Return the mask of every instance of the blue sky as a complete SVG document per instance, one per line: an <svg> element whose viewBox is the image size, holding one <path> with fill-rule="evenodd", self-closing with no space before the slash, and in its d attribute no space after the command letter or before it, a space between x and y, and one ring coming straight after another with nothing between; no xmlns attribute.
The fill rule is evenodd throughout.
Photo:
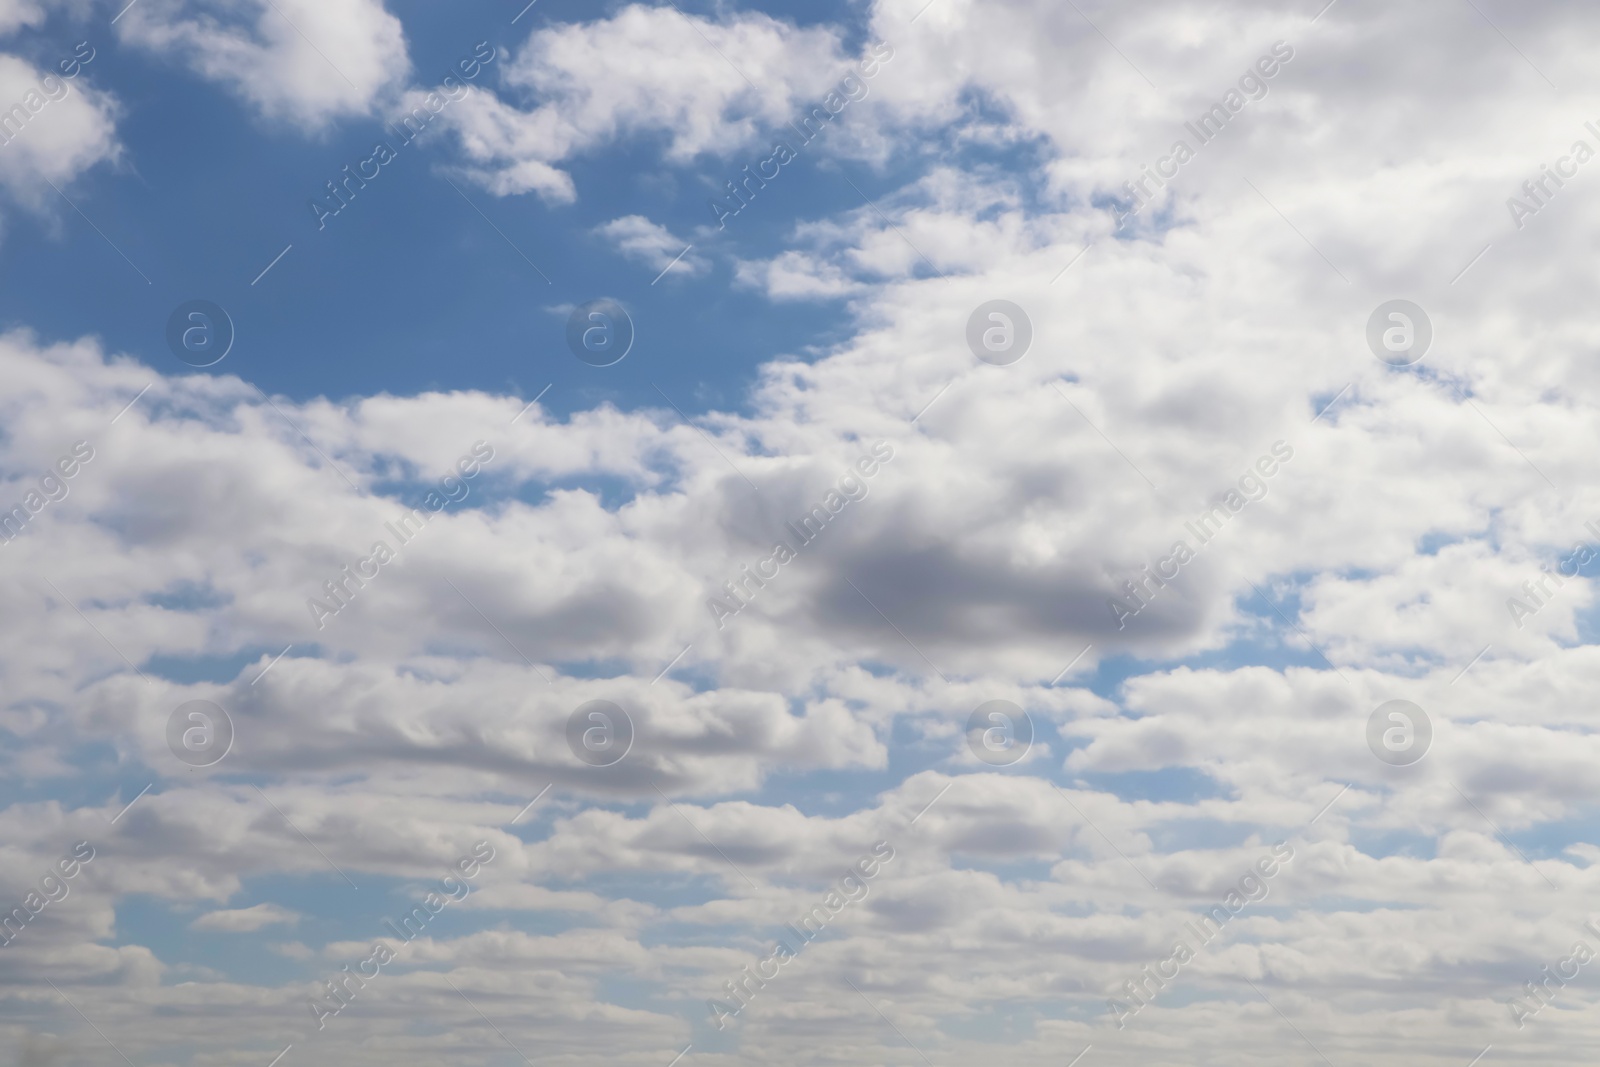
<svg viewBox="0 0 1600 1067"><path fill-rule="evenodd" d="M705 277L654 280L655 270L623 263L591 230L620 215L640 213L689 236L716 220L706 202L744 163L709 157L663 166L657 137L604 146L573 164L580 200L555 210L527 196L504 201L473 194L480 217L440 172L448 147L437 134L407 147L376 117L343 119L309 137L290 122L260 122L241 101L211 91L204 79L126 47L77 20L59 15L19 38L20 52L45 63L85 38L97 49L85 76L98 83L136 85L138 107L119 128L129 161L85 175L71 198L94 225L71 213L27 220L11 237L17 268L4 287L3 321L61 337L95 333L115 348L159 360L160 327L173 306L196 297L215 300L236 320L237 348L217 373L245 373L266 391L297 398L480 388L532 396L552 382L551 406L564 411L609 401L629 408L661 403L652 381L688 411L738 409L759 365L777 353L807 357L849 337L841 304L784 307L731 287L727 256L756 257L779 250L794 221L859 208L863 202L837 169L871 198L899 188L916 167L841 165L811 150L765 196L700 245L720 260ZM435 83L481 41L508 50L539 27L593 13L558 0L543 0L512 25L516 6L499 3L399 7L419 81ZM563 344L564 315L554 310L604 296L621 300L636 320L638 342L626 372L601 373L571 359ZM383 138L396 143L399 158L322 230L307 201ZM855 42L865 30L850 5L775 7L754 9L806 25L838 25ZM260 283L252 281L287 245L292 249ZM499 72L490 63L479 77L492 83Z"/></svg>

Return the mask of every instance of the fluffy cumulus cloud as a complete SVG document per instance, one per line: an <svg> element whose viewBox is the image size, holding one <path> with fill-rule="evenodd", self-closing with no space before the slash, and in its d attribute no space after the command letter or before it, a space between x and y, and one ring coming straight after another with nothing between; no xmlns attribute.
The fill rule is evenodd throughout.
<svg viewBox="0 0 1600 1067"><path fill-rule="evenodd" d="M97 51L87 42L58 61L41 69L17 56L0 54L0 145L0 181L20 202L37 209L56 196L49 186L66 184L98 163L114 161L122 154L115 129L119 106L113 94L95 87L92 66Z"/></svg>
<svg viewBox="0 0 1600 1067"><path fill-rule="evenodd" d="M403 25L377 0L142 0L119 19L118 31L124 41L188 67L203 78L226 86L268 119L319 128L340 117L367 114L386 90L395 89L410 71Z"/></svg>
<svg viewBox="0 0 1600 1067"><path fill-rule="evenodd" d="M500 73L500 91L474 93L450 114L465 167L473 178L500 196L534 192L553 203L573 200L578 191L561 164L585 151L630 135L666 136L666 158L682 162L703 153L724 154L758 141L794 116L851 68L836 29L799 27L756 12L734 13L723 21L687 14L673 7L630 5L608 19L554 26L534 33Z"/></svg>
<svg viewBox="0 0 1600 1067"><path fill-rule="evenodd" d="M88 7L80 0L13 0L0 4L0 38L7 39L0 54L0 183L17 203L34 213L59 204L50 185L63 186L98 164L117 161L123 152L115 128L121 108L115 95L104 88L91 65L100 53L90 40L82 39L75 46L63 47L58 41L42 48L32 41L24 45L16 37L43 25L53 13L60 13L76 28L80 28Z"/></svg>
<svg viewBox="0 0 1600 1067"><path fill-rule="evenodd" d="M703 260L687 256L691 244L674 235L665 227L639 215L630 215L615 219L595 229L595 233L612 244L621 255L664 273L673 272L691 276L705 272L706 265Z"/></svg>
<svg viewBox="0 0 1600 1067"><path fill-rule="evenodd" d="M1591 482L1597 407L1589 239L1600 216L1572 144L1600 149L1583 106L1599 22L1570 6L1194 5L879 0L851 27L640 6L532 31L495 81L450 104L451 163L497 193L583 199L576 156L624 140L671 171L754 144L838 81L863 36L895 45L847 149L896 165L887 194L792 219L783 247L758 250L619 210L585 232L655 271L694 240L675 286L730 272L742 294L837 316L839 336L806 359L772 350L742 404L686 420L671 408L555 407L488 389L267 401L243 376L178 374L91 337L0 336L0 658L5 883L0 1035L38 1062L110 1054L63 997L139 1063L304 1063L493 1063L519 1052L569 1063L955 1064L1336 1063L1463 1065L1478 1057L1588 1063L1600 927L1592 651L1600 499ZM265 112L314 122L365 108L404 65L400 24L375 4L198 11L143 0L124 32L232 84ZM1368 319L1397 297L1423 306L1432 347L1408 367L1375 358ZM337 58L352 88L286 20Z"/></svg>
<svg viewBox="0 0 1600 1067"><path fill-rule="evenodd" d="M47 13L44 5L33 0L6 0L0 7L0 34L14 32L20 28L37 25L44 21Z"/></svg>

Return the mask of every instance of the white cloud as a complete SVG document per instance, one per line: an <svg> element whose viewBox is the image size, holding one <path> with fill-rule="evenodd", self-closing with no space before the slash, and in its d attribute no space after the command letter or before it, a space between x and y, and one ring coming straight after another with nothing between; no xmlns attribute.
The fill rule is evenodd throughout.
<svg viewBox="0 0 1600 1067"><path fill-rule="evenodd" d="M3 0L0 4L0 34L9 34L23 27L36 26L43 22L47 14L44 4L38 0Z"/></svg>
<svg viewBox="0 0 1600 1067"><path fill-rule="evenodd" d="M190 924L190 929L199 931L240 933L257 931L269 925L297 923L300 917L297 913L277 905L264 903L241 909L212 911L200 916Z"/></svg>
<svg viewBox="0 0 1600 1067"><path fill-rule="evenodd" d="M0 183L26 205L38 210L56 195L49 184L63 185L97 164L118 159L122 151L116 135L116 120L120 109L114 97L92 85L93 71L67 54L63 61L72 62L73 78L63 78L60 69L39 70L17 56L0 54L0 149ZM93 48L82 54L95 57Z"/></svg>
<svg viewBox="0 0 1600 1067"><path fill-rule="evenodd" d="M689 242L672 234L668 229L640 215L628 215L610 221L596 228L595 233L613 243L623 256L645 265L652 271L693 276L704 273L709 266L701 258L685 254Z"/></svg>
<svg viewBox="0 0 1600 1067"><path fill-rule="evenodd" d="M595 408L562 419L486 391L279 404L361 488L351 489L237 378L161 375L95 344L0 338L0 503L20 501L72 441L93 441L96 457L3 553L6 771L49 786L92 750L159 783L108 830L134 789L95 805L29 799L0 810L0 862L26 880L79 838L103 843L89 871L0 957L17 982L44 964L135 1060L215 1039L274 1056L311 995L412 899L399 892L305 951L303 978L172 982L176 949L139 944L116 904L135 892L177 908L215 907L272 878L430 883L477 839L498 850L467 899L317 1037L319 1054L353 1064L486 1060L505 1051L473 1005L515 1042L579 1062L664 1063L673 1050L786 1065L904 1060L886 1017L936 1062L1091 1063L1311 1061L1296 1027L1334 1062L1463 1065L1489 1043L1541 1061L1584 1063L1595 997L1579 982L1522 1031L1505 1002L1571 948L1595 896L1592 614L1588 578L1563 587L1520 629L1505 607L1600 516L1591 478L1595 418L1590 240L1600 207L1570 188L1520 232L1504 216L1504 197L1580 130L1521 58L1469 11L1335 6L1312 28L1309 10L1085 7L1088 20L1044 4L940 1L897 0L870 13L898 50L877 91L887 138L947 120L973 140L1043 147L1042 174L942 157L871 207L796 223L796 247L739 265L772 298L847 297L836 346L764 364L748 406L683 424L673 413ZM769 90L751 91L672 10L631 8L603 21L540 31L516 62L515 103L476 92L458 103L466 162L496 191L573 192L559 165L590 146L664 130L670 160L751 143L838 54L842 35L745 16L697 24ZM1119 233L1102 201L1281 35L1298 50L1271 90L1171 186L1171 216ZM897 852L868 895L755 998L720 1051L708 1051L705 1004L878 840ZM438 516L319 630L305 603L372 545L402 505L371 490L397 473L431 482L479 438L496 453L462 505ZM1296 850L1260 908L1243 913L1126 1032L1107 1022L1106 1003L1278 839ZM1121 630L1107 608L1280 440L1294 454ZM724 626L707 611L881 437L894 454ZM1587 83L1593 30L1570 11L1536 4L1514 29L1523 52L1575 92ZM1034 761L980 772L963 751L967 715L997 695L1024 705L1042 734ZM192 772L166 752L165 716L192 697L228 706L241 741L219 772ZM1428 305L1439 339L1420 369L1396 372L1366 351L1366 316L1402 292ZM638 730L629 760L606 772L580 764L567 744L568 716L594 697L623 704ZM1399 695L1425 707L1434 749L1411 769L1378 763L1364 739L1372 708ZM997 297L1025 308L1033 348L1009 368L981 363L966 346L968 316ZM626 255L671 255L652 222L606 229ZM213 681L172 681L159 662L233 663Z"/></svg>
<svg viewBox="0 0 1600 1067"><path fill-rule="evenodd" d="M596 146L638 133L665 132L667 159L683 163L703 153L724 154L764 139L825 93L851 65L830 28L801 28L760 13L737 13L724 20L706 19L672 9L634 4L608 19L549 27L536 32L500 73L502 93L474 92L450 113L469 175L499 196L535 191L551 202L572 201L577 191L559 164Z"/></svg>
<svg viewBox="0 0 1600 1067"><path fill-rule="evenodd" d="M201 76L229 87L266 117L317 129L342 116L368 114L385 91L394 89L410 71L402 25L378 0L142 0L119 20L122 40L183 62Z"/></svg>
<svg viewBox="0 0 1600 1067"><path fill-rule="evenodd" d="M935 167L921 180L881 200L829 219L798 222L792 240L802 247L786 249L766 261L739 261L736 280L777 300L826 299L872 291L883 282L951 272L979 273L1013 256L1052 246L1052 239L1060 241L1063 218L1028 217L1015 186L996 174L970 174L948 167Z"/></svg>

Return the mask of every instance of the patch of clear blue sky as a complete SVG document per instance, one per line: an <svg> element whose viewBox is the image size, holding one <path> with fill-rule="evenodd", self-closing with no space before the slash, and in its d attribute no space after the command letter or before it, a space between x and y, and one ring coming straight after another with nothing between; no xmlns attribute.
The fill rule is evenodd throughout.
<svg viewBox="0 0 1600 1067"><path fill-rule="evenodd" d="M276 983L330 976L351 959L322 956L322 948L329 943L384 941L394 947L402 942L383 922L397 922L431 892L443 893L438 883L448 872L444 865L431 881L383 877L359 871L354 890L333 871L248 878L227 902L204 901L181 904L144 894L127 894L117 901L117 928L111 944L156 946L166 961L218 969L228 980ZM456 939L481 929L503 927L538 936L553 936L586 923L582 916L558 910L485 909L454 900L429 918L423 937ZM247 908L266 902L296 913L294 921L269 924L254 932L192 931L191 924L209 911ZM273 949L272 945L298 941L318 954L300 961ZM493 883L494 863L488 864L471 881L478 891ZM169 981L186 980L181 972L168 976ZM401 966L409 963L401 952Z"/></svg>
<svg viewBox="0 0 1600 1067"><path fill-rule="evenodd" d="M317 134L259 117L235 96L174 64L119 44L102 17L80 24L59 16L20 37L19 50L45 65L87 38L99 52L83 77L120 98L124 164L98 166L64 190L105 237L51 192L48 219L12 209L0 261L0 326L33 328L47 341L91 334L169 374L186 372L163 344L164 321L180 301L205 297L227 308L238 330L233 352L208 373L234 373L292 399L475 388L532 396L551 383L545 406L564 413L610 400L625 408L663 405L654 382L687 411L740 408L757 366L776 356L821 351L849 336L850 322L840 302L777 303L732 284L731 257L763 258L785 249L794 223L863 207L841 171L876 200L916 178L931 162L927 152L905 153L880 174L864 164L832 164L822 151L805 151L760 198L711 240L694 233L713 219L706 200L754 154L663 164L660 134L605 146L566 162L579 191L576 203L550 206L533 194L500 199L457 179L477 211L449 186L442 171L457 160L453 139L433 133L408 146L320 233L308 203L344 165L368 157L376 140L397 140L375 119L344 119ZM418 80L431 83L482 40L518 51L534 27L613 14L572 0L542 0L512 27L519 4L472 0L456 5L391 4L404 21ZM714 263L708 275L653 280L657 270L622 258L593 228L629 214L642 214L690 240ZM633 313L638 336L629 358L610 368L589 368L565 349L560 308L604 295L620 299ZM770 13L806 24L840 24L850 47L860 47L865 30L856 4L766 5ZM875 102L870 95L835 120L845 124ZM292 249L254 286L250 282L289 245ZM496 85L505 57L479 77Z"/></svg>

